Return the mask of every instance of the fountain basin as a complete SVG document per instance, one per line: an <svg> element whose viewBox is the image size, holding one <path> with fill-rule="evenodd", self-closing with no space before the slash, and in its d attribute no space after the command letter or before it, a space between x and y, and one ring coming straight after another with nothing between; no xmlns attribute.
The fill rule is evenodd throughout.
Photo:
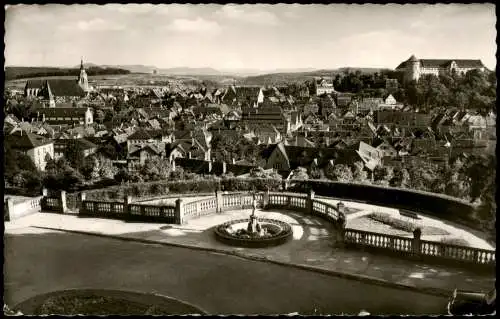
<svg viewBox="0 0 500 319"><path fill-rule="evenodd" d="M233 220L217 226L214 231L217 240L226 244L234 246L250 248L260 248L276 246L286 243L293 235L292 227L287 223L279 220L273 219L259 218L258 221L262 229L262 233L250 233L247 231L248 219L243 219Z"/></svg>

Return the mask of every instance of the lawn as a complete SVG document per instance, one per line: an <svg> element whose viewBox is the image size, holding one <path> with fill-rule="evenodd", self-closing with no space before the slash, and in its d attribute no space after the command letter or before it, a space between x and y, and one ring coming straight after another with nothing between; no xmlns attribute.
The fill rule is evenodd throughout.
<svg viewBox="0 0 500 319"><path fill-rule="evenodd" d="M443 229L434 226L422 225L418 223L409 221L394 217L389 214L376 212L366 216L370 219L389 226L392 228L403 231L408 233L412 233L416 228L420 228L423 236L442 236L449 235L449 232Z"/></svg>

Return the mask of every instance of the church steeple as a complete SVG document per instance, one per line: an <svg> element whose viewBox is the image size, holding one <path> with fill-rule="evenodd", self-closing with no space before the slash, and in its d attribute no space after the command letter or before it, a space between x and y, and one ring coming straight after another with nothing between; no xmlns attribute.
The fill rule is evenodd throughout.
<svg viewBox="0 0 500 319"><path fill-rule="evenodd" d="M89 90L88 80L86 72L84 68L83 61L83 57L81 57L80 76L79 74L78 82L79 86L86 92L90 91Z"/></svg>

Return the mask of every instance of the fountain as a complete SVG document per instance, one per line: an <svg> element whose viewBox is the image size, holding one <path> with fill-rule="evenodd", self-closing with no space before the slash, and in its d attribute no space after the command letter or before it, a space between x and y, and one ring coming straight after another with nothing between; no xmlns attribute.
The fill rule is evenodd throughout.
<svg viewBox="0 0 500 319"><path fill-rule="evenodd" d="M257 206L257 201L254 193L252 201L252 212L249 219L245 219L233 220L220 225L215 228L215 234L218 240L227 244L238 246L255 248L260 247L266 247L279 245L284 243L290 239L292 235L292 229L289 224L279 220L263 218L258 218L255 213Z"/></svg>

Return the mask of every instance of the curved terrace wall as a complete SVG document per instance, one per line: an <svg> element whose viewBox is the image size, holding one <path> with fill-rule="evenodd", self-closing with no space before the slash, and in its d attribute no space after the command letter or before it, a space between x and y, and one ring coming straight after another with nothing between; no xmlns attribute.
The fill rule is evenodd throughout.
<svg viewBox="0 0 500 319"><path fill-rule="evenodd" d="M472 228L477 229L477 221L472 218L475 207L469 202L453 197L440 194L408 189L362 184L334 182L329 182L313 180L305 181L292 181L289 190L299 192L303 192L310 189L314 190L317 195L331 197L361 201L376 205L412 210L437 217L441 219L447 220L464 224Z"/></svg>
<svg viewBox="0 0 500 319"><path fill-rule="evenodd" d="M474 206L468 202L460 199L445 195L415 190L373 185L313 180L301 180L281 181L270 179L212 178L214 179L177 181L173 182L164 181L124 185L86 192L88 199L101 200L107 200L122 199L126 194L136 197L144 197L157 198L161 196L182 193L213 193L217 190L228 191L246 191L255 189L262 191L268 190L277 191L286 189L293 192L303 193L313 189L318 196L325 196L365 202L376 205L412 210L437 217L441 219L460 223L469 227L479 230L477 220L474 220Z"/></svg>

